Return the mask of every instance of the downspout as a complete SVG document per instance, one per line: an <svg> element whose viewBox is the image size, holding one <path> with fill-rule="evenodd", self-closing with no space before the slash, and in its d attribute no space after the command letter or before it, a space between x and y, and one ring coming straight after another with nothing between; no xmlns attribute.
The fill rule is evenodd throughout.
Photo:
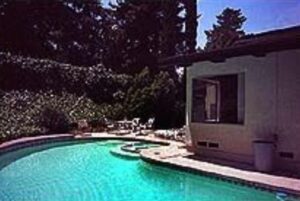
<svg viewBox="0 0 300 201"><path fill-rule="evenodd" d="M278 109L279 103L279 55L280 54L276 53L275 70L275 101L276 99L275 106L275 131L274 136L275 144L275 148L277 148L278 137L279 127L279 113Z"/></svg>
<svg viewBox="0 0 300 201"><path fill-rule="evenodd" d="M188 147L192 147L192 143L190 127L190 115L189 117L190 111L191 106L189 106L191 101L192 100L187 97L190 93L192 89L188 89L189 84L188 86L187 81L188 83L187 67L184 68L185 78L186 78L185 81L186 86L184 87L186 88L185 91L186 91L185 96L185 104L186 112L185 110L186 118L185 116L186 121L185 126L186 126L185 131L186 129L186 142L185 142Z"/></svg>

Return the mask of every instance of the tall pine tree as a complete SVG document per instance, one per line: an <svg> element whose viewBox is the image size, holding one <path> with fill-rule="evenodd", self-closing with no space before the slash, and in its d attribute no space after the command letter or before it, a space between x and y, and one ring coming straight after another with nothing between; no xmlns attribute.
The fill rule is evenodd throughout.
<svg viewBox="0 0 300 201"><path fill-rule="evenodd" d="M103 10L98 0L89 0L85 1L73 0L60 1L46 0L29 0L25 1L13 0L4 0L0 2L0 47L2 51L9 51L13 53L39 58L47 58L63 62L79 65L90 65L100 63L102 58L100 54L102 48L102 39L100 34L102 27L102 22L101 17Z"/></svg>
<svg viewBox="0 0 300 201"><path fill-rule="evenodd" d="M184 0L184 2L186 10L186 38L185 36L186 40L187 52L190 53L191 53L195 52L196 48L197 28L198 23L197 22L197 17L198 19L197 12L197 0Z"/></svg>
<svg viewBox="0 0 300 201"><path fill-rule="evenodd" d="M245 35L245 33L242 29L243 24L246 20L246 17L243 16L241 10L239 9L236 10L231 8L226 8L221 14L217 16L217 24L213 24L213 29L211 30L205 31L205 33L207 37L207 43L205 47L205 50L210 50L224 48L231 46L234 42L244 35Z"/></svg>

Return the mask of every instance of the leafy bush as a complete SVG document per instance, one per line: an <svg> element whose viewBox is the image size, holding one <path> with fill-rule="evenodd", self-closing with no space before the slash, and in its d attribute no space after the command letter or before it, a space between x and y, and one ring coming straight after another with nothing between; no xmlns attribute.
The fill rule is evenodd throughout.
<svg viewBox="0 0 300 201"><path fill-rule="evenodd" d="M65 113L56 110L51 108L45 108L40 115L39 124L42 128L45 128L48 133L65 133L69 131L70 122Z"/></svg>
<svg viewBox="0 0 300 201"><path fill-rule="evenodd" d="M182 125L184 117L184 104L181 99L177 98L179 89L178 86L167 72L160 72L156 74L151 73L148 68L132 77L125 75L118 75L100 65L91 67L79 67L63 64L48 60L41 60L12 55L0 52L0 141L27 135L67 132L69 127L75 127L78 120L84 119L91 123L96 127L102 128L102 124L101 120L104 116L113 120L121 119L125 117L129 118L140 117L144 121L151 117L155 117L155 123L157 128L168 128Z"/></svg>
<svg viewBox="0 0 300 201"><path fill-rule="evenodd" d="M0 141L5 139L16 138L20 136L38 134L58 132L66 131L65 125L70 122L75 122L81 119L86 119L89 121L102 118L108 110L106 105L98 105L93 101L83 96L78 96L64 92L59 95L54 94L50 91L46 92L41 91L37 92L31 92L26 90L22 91L0 92ZM59 118L59 122L55 122L55 118Z"/></svg>
<svg viewBox="0 0 300 201"><path fill-rule="evenodd" d="M177 98L178 90L176 85L174 81L167 72L159 72L156 76L152 76L148 68L145 68L141 73L136 75L131 86L127 91L124 103L124 113L127 117L131 118L136 117L141 117L142 121L146 121L149 117L155 117L155 126L158 128L167 128L177 126L183 123L178 119L181 119L184 113L184 107L181 107L180 101Z"/></svg>
<svg viewBox="0 0 300 201"><path fill-rule="evenodd" d="M36 59L13 55L9 53L0 52L0 83L1 89L6 91L15 90L23 90L38 91L43 90L45 91L50 90L54 93L58 94L65 91L80 96L85 95L98 103L107 102L113 102L113 95L122 89L126 88L130 84L131 76L123 74L117 74L106 68L102 64L88 67L83 67L66 64L62 64L51 60L41 59Z"/></svg>

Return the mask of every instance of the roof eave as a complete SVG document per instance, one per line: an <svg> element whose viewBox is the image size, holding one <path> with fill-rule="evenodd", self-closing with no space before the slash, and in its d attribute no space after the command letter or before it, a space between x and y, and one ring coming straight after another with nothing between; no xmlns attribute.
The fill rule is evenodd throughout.
<svg viewBox="0 0 300 201"><path fill-rule="evenodd" d="M262 40L255 41L249 44L230 47L222 49L207 51L199 53L195 53L186 55L180 55L159 60L159 66L170 66L174 65L189 66L193 63L198 62L208 61L215 62L222 62L226 61L226 59L234 57L249 55L260 57L265 56L267 53L292 49L300 49L300 32L293 35L286 35L286 36L270 40L260 41Z"/></svg>

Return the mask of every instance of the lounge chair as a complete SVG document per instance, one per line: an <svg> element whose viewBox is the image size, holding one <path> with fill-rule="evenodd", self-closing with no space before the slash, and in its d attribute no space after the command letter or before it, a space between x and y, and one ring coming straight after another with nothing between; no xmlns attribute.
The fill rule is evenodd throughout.
<svg viewBox="0 0 300 201"><path fill-rule="evenodd" d="M149 118L147 122L144 124L139 124L140 131L139 135L147 136L149 134L153 131L152 128L153 130L153 126L155 118Z"/></svg>
<svg viewBox="0 0 300 201"><path fill-rule="evenodd" d="M142 124L142 128L147 129L153 129L153 125L155 120L155 118L149 118L147 122L143 125Z"/></svg>
<svg viewBox="0 0 300 201"><path fill-rule="evenodd" d="M186 136L186 134L185 127L184 127L180 129L179 129L176 135L176 138L174 138L178 141L184 141Z"/></svg>
<svg viewBox="0 0 300 201"><path fill-rule="evenodd" d="M140 118L133 118L132 123L132 132L135 132L139 130L140 128Z"/></svg>

